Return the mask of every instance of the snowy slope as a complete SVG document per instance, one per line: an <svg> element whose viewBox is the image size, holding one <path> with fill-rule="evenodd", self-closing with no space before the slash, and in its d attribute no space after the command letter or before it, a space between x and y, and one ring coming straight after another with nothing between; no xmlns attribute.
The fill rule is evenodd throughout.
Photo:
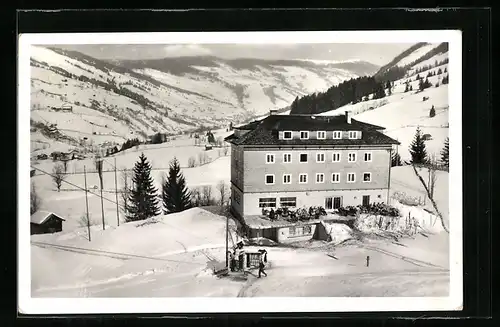
<svg viewBox="0 0 500 327"><path fill-rule="evenodd" d="M47 126L54 124L60 134L57 138L43 132L40 126L32 132L32 138L48 138L61 148L55 141L78 146L83 137L95 144L106 142L122 143L127 139L137 137L141 139L156 132L165 132L175 134L181 131L192 130L199 126L225 127L231 122L235 123L266 112L288 106L296 96L323 90L346 79L374 72L377 67L365 62L349 62L315 63L307 61L273 61L242 59L230 61L217 58L170 58L158 61L124 62L104 62L76 52L33 46L31 50L31 118L33 122ZM72 106L72 112L63 112L56 110L64 106Z"/></svg>
<svg viewBox="0 0 500 327"><path fill-rule="evenodd" d="M436 75L427 79L434 85L418 93L418 82L416 78L416 69L447 59L448 52L437 55L410 68L406 76L394 82L394 87L392 94L380 99L373 100L371 95L369 100L347 105L336 109L319 114L328 116L335 115L342 115L347 111L352 114L354 118L369 123L385 127L384 133L393 138L398 140L401 144L398 149L402 159L406 160L410 159L408 148L415 134L418 125L423 134L430 134L432 138L425 143L429 155L435 155L438 160L446 138L449 134L449 110L456 110L460 108L449 108L449 98L448 85L441 83L443 77L448 75L447 70L448 64L439 65L419 73L419 75L425 78L430 71ZM405 84L408 80L414 91L405 92ZM435 117L429 117L429 111L433 105L436 112ZM423 101L424 97L429 99Z"/></svg>

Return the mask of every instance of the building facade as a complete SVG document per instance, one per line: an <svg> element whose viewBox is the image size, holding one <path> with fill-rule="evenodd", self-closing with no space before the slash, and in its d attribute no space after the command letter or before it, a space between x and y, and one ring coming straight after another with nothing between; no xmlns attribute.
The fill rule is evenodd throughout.
<svg viewBox="0 0 500 327"><path fill-rule="evenodd" d="M399 143L381 132L384 128L354 120L347 114L340 116L271 115L261 120L234 129L234 133L225 139L231 143L231 195L232 211L236 216L260 215L263 208L300 207L321 206L330 212L340 207L360 205L378 202L387 203L390 184L390 177L392 146Z"/></svg>

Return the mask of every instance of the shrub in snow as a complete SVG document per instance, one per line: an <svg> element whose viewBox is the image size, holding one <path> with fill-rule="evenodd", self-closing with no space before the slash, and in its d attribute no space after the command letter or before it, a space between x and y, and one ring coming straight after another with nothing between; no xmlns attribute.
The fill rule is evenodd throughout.
<svg viewBox="0 0 500 327"><path fill-rule="evenodd" d="M410 206L419 206L423 205L423 201L421 197L413 197L408 195L404 192L397 191L392 194L391 198L392 198L405 205Z"/></svg>
<svg viewBox="0 0 500 327"><path fill-rule="evenodd" d="M196 159L194 157L190 157L188 160L188 167L191 168L196 166Z"/></svg>

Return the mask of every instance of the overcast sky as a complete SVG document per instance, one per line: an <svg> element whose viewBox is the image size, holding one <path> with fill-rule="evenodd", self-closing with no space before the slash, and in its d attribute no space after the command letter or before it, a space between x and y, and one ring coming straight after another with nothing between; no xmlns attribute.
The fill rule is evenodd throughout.
<svg viewBox="0 0 500 327"><path fill-rule="evenodd" d="M329 44L267 44L263 45L249 44L194 44L144 45L57 45L62 48L79 51L96 58L101 59L152 59L169 57L211 55L227 59L240 58L286 59L308 59L341 61L352 59L364 60L377 65L383 65L387 63L404 50L410 47L414 43L398 44L391 43L383 44L359 44L331 43Z"/></svg>

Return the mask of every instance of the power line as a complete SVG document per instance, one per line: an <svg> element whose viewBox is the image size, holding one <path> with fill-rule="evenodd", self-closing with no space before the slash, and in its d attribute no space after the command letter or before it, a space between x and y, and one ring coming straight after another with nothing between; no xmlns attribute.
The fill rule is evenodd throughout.
<svg viewBox="0 0 500 327"><path fill-rule="evenodd" d="M61 182L63 182L70 185L87 192L97 196L114 204L117 204L116 202L105 197L103 197L97 193L95 193L80 186L69 182L64 180ZM52 177L56 176L36 167L30 166L31 168L39 171L43 173ZM122 208L126 208L124 206L118 203L119 207L120 205Z"/></svg>
<svg viewBox="0 0 500 327"><path fill-rule="evenodd" d="M57 248L62 250L66 250L74 252L79 252L74 250L80 250L91 252L107 254L116 255L146 259L162 261L167 261L181 263L201 265L206 265L204 264L186 261L152 257L140 255L123 253L92 249L63 245L54 244L42 242L38 242L34 241L33 244L40 246L47 246Z"/></svg>

